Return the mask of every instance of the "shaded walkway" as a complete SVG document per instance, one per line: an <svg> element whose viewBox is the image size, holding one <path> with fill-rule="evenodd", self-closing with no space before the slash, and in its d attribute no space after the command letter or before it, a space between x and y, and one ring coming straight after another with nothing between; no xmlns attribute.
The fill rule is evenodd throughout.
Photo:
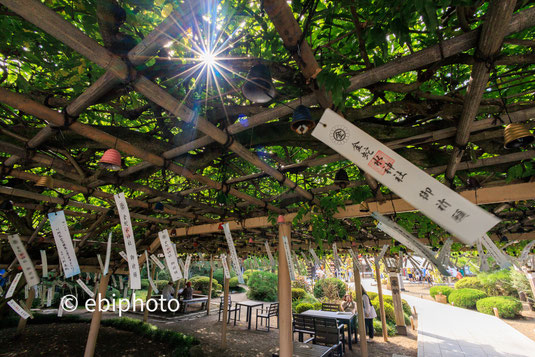
<svg viewBox="0 0 535 357"><path fill-rule="evenodd" d="M496 317L477 312L402 294L402 296L411 306L415 305L418 315L418 357L458 356L475 357L486 356L535 357L535 342ZM372 286L373 279L364 279L363 284L366 289L377 292L376 286ZM384 293L391 294L386 289Z"/></svg>

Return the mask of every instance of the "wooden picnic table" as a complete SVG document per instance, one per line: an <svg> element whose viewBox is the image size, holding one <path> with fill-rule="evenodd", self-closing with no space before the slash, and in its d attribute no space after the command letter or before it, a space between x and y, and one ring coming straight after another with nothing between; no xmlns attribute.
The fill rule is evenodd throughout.
<svg viewBox="0 0 535 357"><path fill-rule="evenodd" d="M352 320L356 319L357 315L350 312L334 312L318 310L308 310L300 314L303 315L310 316L319 318L334 319L348 325L348 346L351 351L352 349L352 337L351 339L352 331ZM354 335L357 340L357 331L355 328Z"/></svg>

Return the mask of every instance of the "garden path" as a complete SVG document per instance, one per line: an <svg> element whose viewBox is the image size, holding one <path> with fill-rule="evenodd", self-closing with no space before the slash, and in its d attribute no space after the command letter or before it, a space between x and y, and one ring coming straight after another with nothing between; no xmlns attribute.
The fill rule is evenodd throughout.
<svg viewBox="0 0 535 357"><path fill-rule="evenodd" d="M456 307L402 294L402 296L411 306L415 306L418 314L418 357L494 357L498 356L517 357L535 357L535 342L510 326L499 318L474 311ZM377 292L377 287L372 285L373 279L363 279L363 285L366 290ZM385 290L386 295L391 293Z"/></svg>

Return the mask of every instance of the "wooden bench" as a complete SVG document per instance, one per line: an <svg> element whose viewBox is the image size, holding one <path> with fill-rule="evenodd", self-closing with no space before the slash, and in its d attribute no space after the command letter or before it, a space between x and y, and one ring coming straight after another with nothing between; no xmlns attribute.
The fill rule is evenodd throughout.
<svg viewBox="0 0 535 357"><path fill-rule="evenodd" d="M181 300L180 303L180 308L182 312L186 313L187 309L188 306L192 304L201 304L201 310L205 310L207 304L208 298L207 296L203 296L195 295L199 297L194 297L191 299L185 300Z"/></svg>

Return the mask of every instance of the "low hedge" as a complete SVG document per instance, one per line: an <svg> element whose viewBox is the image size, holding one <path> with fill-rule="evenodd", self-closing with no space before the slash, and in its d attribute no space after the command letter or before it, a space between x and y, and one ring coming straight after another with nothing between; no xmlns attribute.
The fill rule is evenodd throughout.
<svg viewBox="0 0 535 357"><path fill-rule="evenodd" d="M254 271L248 280L249 291L248 289L247 294L247 298L258 301L268 301L266 302L276 301L278 297L278 278L276 274L270 272L260 271Z"/></svg>
<svg viewBox="0 0 535 357"><path fill-rule="evenodd" d="M297 314L304 312L308 310L312 310L314 309L314 305L310 303L300 303L296 306L295 310Z"/></svg>
<svg viewBox="0 0 535 357"><path fill-rule="evenodd" d="M498 310L500 317L505 318L514 318L519 314L523 307L521 302L512 297L505 296L501 297L489 297L478 300L476 304L477 311L487 314L492 315L494 314L493 308L496 307Z"/></svg>
<svg viewBox="0 0 535 357"><path fill-rule="evenodd" d="M402 299L402 308L405 314L406 314L410 316L412 315L411 307L410 306L406 300ZM393 302L393 300L391 295L383 295L383 299L385 303L389 303L392 307L394 305ZM379 299L378 295L373 299L379 301Z"/></svg>
<svg viewBox="0 0 535 357"><path fill-rule="evenodd" d="M209 277L205 276L194 276L196 277L192 277L189 281L193 284L192 285L193 290L201 291L202 294L207 295L209 291ZM219 295L222 290L222 285L218 283L214 278L212 281L212 297L216 297L219 296Z"/></svg>
<svg viewBox="0 0 535 357"><path fill-rule="evenodd" d="M435 296L440 294L444 295L448 297L450 294L454 289L448 286L434 286L430 288L429 293L432 298L435 299Z"/></svg>
<svg viewBox="0 0 535 357"><path fill-rule="evenodd" d="M455 285L455 289L471 288L481 290L483 290L483 285L481 281L476 277L464 277L456 282Z"/></svg>
<svg viewBox="0 0 535 357"><path fill-rule="evenodd" d="M386 318L389 321L395 321L395 315L393 305L385 301L384 306ZM380 318L380 304L378 299L374 299L372 302L372 306L375 308L378 318Z"/></svg>
<svg viewBox="0 0 535 357"><path fill-rule="evenodd" d="M448 302L453 304L454 306L472 309L474 309L478 300L488 297L486 293L480 290L474 289L466 288L464 289L456 289L452 291L448 297Z"/></svg>
<svg viewBox="0 0 535 357"><path fill-rule="evenodd" d="M292 300L294 301L299 300L305 297L306 292L304 289L298 288L293 288L291 289L292 293Z"/></svg>
<svg viewBox="0 0 535 357"><path fill-rule="evenodd" d="M382 336L382 324L380 320L375 319L373 320L374 334L378 336ZM387 323L387 330L388 336L394 336L396 335L396 331L395 324L391 323Z"/></svg>

